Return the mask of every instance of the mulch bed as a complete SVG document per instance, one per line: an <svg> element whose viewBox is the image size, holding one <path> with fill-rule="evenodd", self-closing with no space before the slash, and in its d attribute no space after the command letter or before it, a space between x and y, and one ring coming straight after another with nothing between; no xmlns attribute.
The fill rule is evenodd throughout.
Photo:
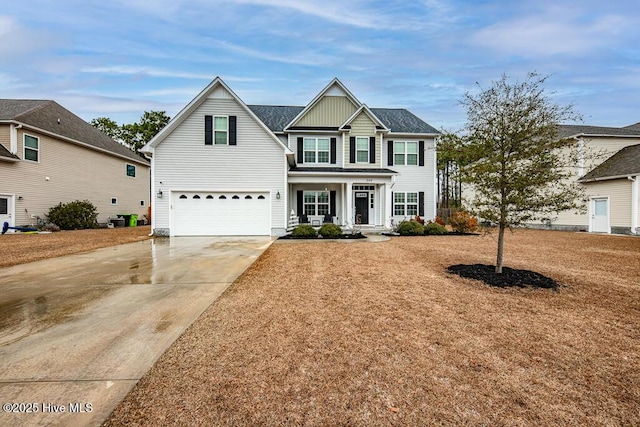
<svg viewBox="0 0 640 427"><path fill-rule="evenodd" d="M515 287L525 288L526 287L557 290L560 285L554 280L537 272L521 269L514 269L507 267L503 267L503 272L499 274L495 272L495 266L483 264L458 264L447 267L447 271L465 278L479 280L489 285L502 288Z"/></svg>
<svg viewBox="0 0 640 427"><path fill-rule="evenodd" d="M320 236L312 237L306 237L294 236L290 234L282 236L277 239L281 239L288 240L286 239L304 240L315 240L319 239L328 240L353 239L366 239L366 236L360 233L354 234L343 234L337 237L324 237Z"/></svg>

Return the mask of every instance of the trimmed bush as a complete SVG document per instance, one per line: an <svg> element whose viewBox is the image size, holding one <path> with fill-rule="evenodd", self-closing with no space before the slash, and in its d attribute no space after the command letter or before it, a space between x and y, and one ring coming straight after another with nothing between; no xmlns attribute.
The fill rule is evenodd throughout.
<svg viewBox="0 0 640 427"><path fill-rule="evenodd" d="M442 226L445 226L446 224L443 218L437 215L434 222Z"/></svg>
<svg viewBox="0 0 640 427"><path fill-rule="evenodd" d="M427 235L443 235L447 234L447 231L445 227L441 225L436 222L428 222L424 227L424 234Z"/></svg>
<svg viewBox="0 0 640 427"><path fill-rule="evenodd" d="M397 231L400 235L405 236L409 236L422 235L424 230L422 229L424 228L420 223L413 221L402 221L399 225Z"/></svg>
<svg viewBox="0 0 640 427"><path fill-rule="evenodd" d="M336 238L341 236L342 234L342 230L338 225L330 223L329 223L322 225L318 232L318 234L322 236L324 238Z"/></svg>
<svg viewBox="0 0 640 427"><path fill-rule="evenodd" d="M478 220L466 211L458 211L452 215L450 220L450 224L454 230L460 233L467 233L475 231L478 227Z"/></svg>
<svg viewBox="0 0 640 427"><path fill-rule="evenodd" d="M86 200L83 201L77 200L65 204L61 203L49 209L49 211L46 216L48 222L55 224L64 230L97 228L97 215L96 207L90 201Z"/></svg>
<svg viewBox="0 0 640 427"><path fill-rule="evenodd" d="M305 224L297 226L293 231L292 234L293 237L299 237L310 238L317 237L317 233L315 229L310 225L306 224Z"/></svg>

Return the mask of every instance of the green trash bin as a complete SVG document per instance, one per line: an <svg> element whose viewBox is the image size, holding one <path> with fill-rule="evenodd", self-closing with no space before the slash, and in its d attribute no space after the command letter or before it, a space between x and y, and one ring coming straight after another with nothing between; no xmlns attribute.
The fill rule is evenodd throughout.
<svg viewBox="0 0 640 427"><path fill-rule="evenodd" d="M129 222L129 226L132 227L136 227L137 225L137 221L138 215L136 214L131 214L130 217Z"/></svg>

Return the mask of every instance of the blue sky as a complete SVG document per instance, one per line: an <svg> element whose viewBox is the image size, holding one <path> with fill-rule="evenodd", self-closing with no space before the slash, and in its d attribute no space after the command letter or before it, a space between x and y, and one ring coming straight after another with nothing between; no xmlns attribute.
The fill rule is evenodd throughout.
<svg viewBox="0 0 640 427"><path fill-rule="evenodd" d="M573 104L588 125L623 126L640 122L640 8L634 0L561 0L481 1L407 0L140 0L27 0L14 2L0 12L0 98L53 99L86 120L105 115L121 123L136 122L145 110L165 110L172 117L218 75L248 104L305 105L334 77L338 77L358 99L371 107L406 107L437 129L456 130L463 126L467 116L459 103L466 92L475 93L504 74L521 81L530 70L551 76L545 87L559 104Z"/></svg>

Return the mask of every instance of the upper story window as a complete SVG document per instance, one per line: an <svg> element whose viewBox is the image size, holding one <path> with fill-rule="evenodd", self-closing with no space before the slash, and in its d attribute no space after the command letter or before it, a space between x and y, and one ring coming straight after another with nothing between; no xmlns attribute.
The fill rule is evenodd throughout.
<svg viewBox="0 0 640 427"><path fill-rule="evenodd" d="M24 154L23 159L38 162L39 160L39 138L24 134Z"/></svg>
<svg viewBox="0 0 640 427"><path fill-rule="evenodd" d="M135 165L127 164L126 167L126 175L130 177L135 177L136 175L136 169Z"/></svg>
<svg viewBox="0 0 640 427"><path fill-rule="evenodd" d="M225 116L214 116L214 144L219 145L228 145L228 118Z"/></svg>
<svg viewBox="0 0 640 427"><path fill-rule="evenodd" d="M330 138L304 138L304 163L323 163L328 164L330 161Z"/></svg>
<svg viewBox="0 0 640 427"><path fill-rule="evenodd" d="M369 163L369 137L356 137L356 163Z"/></svg>
<svg viewBox="0 0 640 427"><path fill-rule="evenodd" d="M215 116L205 115L205 145L237 145L237 116Z"/></svg>
<svg viewBox="0 0 640 427"><path fill-rule="evenodd" d="M394 141L394 165L418 165L418 142L404 142Z"/></svg>

